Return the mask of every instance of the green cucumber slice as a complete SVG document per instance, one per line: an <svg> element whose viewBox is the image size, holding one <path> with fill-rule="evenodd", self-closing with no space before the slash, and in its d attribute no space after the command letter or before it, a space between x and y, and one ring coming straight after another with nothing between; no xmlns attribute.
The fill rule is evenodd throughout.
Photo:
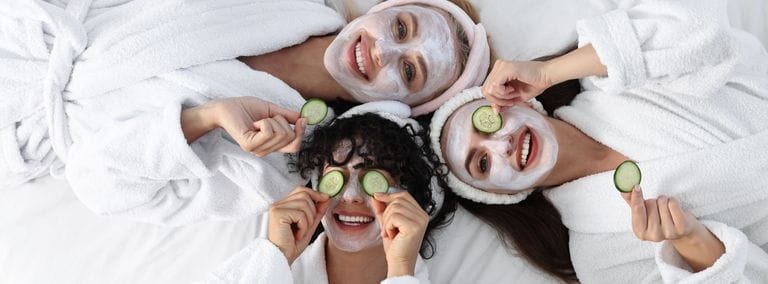
<svg viewBox="0 0 768 284"><path fill-rule="evenodd" d="M641 180L641 173L639 168L637 164L630 160L628 160L621 163L616 169L614 173L614 184L617 189L621 192L627 193L632 191L635 186L640 184Z"/></svg>
<svg viewBox="0 0 768 284"><path fill-rule="evenodd" d="M502 128L503 122L501 115L493 111L492 107L488 105L478 107L473 113L472 116L472 123L475 129L481 132L489 134L493 133Z"/></svg>
<svg viewBox="0 0 768 284"><path fill-rule="evenodd" d="M334 170L327 173L322 176L319 182L318 191L326 194L330 196L330 197L334 197L341 192L345 182L344 176L342 172L338 170Z"/></svg>
<svg viewBox="0 0 768 284"><path fill-rule="evenodd" d="M365 173L362 183L363 188L368 195L372 196L376 193L386 193L389 188L389 183L386 177L380 172L376 170L372 170Z"/></svg>
<svg viewBox="0 0 768 284"><path fill-rule="evenodd" d="M328 108L326 104L323 100L314 98L308 100L302 107L300 111L300 116L307 119L307 124L312 125L318 124L324 120L328 112Z"/></svg>

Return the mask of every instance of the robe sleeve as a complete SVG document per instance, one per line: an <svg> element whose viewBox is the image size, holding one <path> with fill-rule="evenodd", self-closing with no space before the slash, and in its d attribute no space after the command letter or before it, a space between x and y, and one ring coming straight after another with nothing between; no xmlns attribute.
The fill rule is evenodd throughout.
<svg viewBox="0 0 768 284"><path fill-rule="evenodd" d="M260 158L244 151L221 130L214 130L188 146L179 122L182 103L172 103L163 109L144 111L110 125L72 145L66 175L74 191L84 204L99 215L123 217L153 223L169 225L183 225L207 219L227 219L245 217L266 211L270 203L281 198L296 186L306 183L297 173L290 171L286 154L276 153Z"/></svg>
<svg viewBox="0 0 768 284"><path fill-rule="evenodd" d="M725 252L710 268L694 273L687 264L668 241L661 242L656 247L655 259L664 283L763 283L768 281L768 254L752 242L739 230L719 222L711 221L700 221L725 245Z"/></svg>
<svg viewBox="0 0 768 284"><path fill-rule="evenodd" d="M681 93L689 95L704 97L715 94L727 81L736 67L739 56L733 40L721 22L711 18L717 8L726 5L719 1L705 0L686 6L683 1L647 1L625 9L618 9L596 17L578 21L577 28L579 47L590 43L594 47L602 64L607 67L608 75L604 77L589 77L589 83L611 94L649 84L656 84L664 88L670 93Z"/></svg>

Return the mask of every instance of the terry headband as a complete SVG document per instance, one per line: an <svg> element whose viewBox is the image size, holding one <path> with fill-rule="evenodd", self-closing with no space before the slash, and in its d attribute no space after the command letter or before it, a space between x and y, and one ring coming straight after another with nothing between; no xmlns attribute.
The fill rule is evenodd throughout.
<svg viewBox="0 0 768 284"><path fill-rule="evenodd" d="M459 24L466 34L469 41L470 51L468 58L463 71L457 80L445 91L431 100L418 106L414 106L411 111L413 116L422 115L433 111L452 97L468 87L479 86L485 78L490 64L490 50L485 30L481 24L476 24L461 8L446 0L390 0L378 4L370 9L367 13L374 13L390 7L413 4L419 4L431 6L441 9L449 13Z"/></svg>
<svg viewBox="0 0 768 284"><path fill-rule="evenodd" d="M433 116L430 127L430 145L439 158L442 163L447 163L443 154L440 140L443 128L449 117L460 107L475 100L484 98L480 87L475 87L463 91L449 100L436 111ZM513 204L518 203L526 198L529 194L533 192L533 189L521 191L514 194L505 194L489 192L479 189L464 182L449 170L447 179L450 187L457 195L480 203L489 204ZM529 102L535 110L546 115L546 113L540 103L534 99Z"/></svg>

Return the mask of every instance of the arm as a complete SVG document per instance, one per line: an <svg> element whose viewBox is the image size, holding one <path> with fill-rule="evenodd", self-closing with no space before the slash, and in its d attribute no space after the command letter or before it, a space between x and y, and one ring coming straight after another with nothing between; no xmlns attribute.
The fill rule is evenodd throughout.
<svg viewBox="0 0 768 284"><path fill-rule="evenodd" d="M661 277L665 282L700 282L729 283L747 280L761 282L768 280L768 276L761 272L768 268L768 254L749 240L741 231L718 222L700 221L689 212L681 208L676 199L661 196L656 199L643 200L641 188L637 187L631 193L621 194L630 206L632 213L632 225L635 235L642 240L657 242L655 261Z"/></svg>
<svg viewBox="0 0 768 284"><path fill-rule="evenodd" d="M291 171L283 154L272 154L262 157L257 157L243 150L220 130L215 130L188 145L181 126L181 104L174 103L161 110L146 110L122 121L112 121L110 125L75 142L70 151L71 158L66 169L66 175L74 191L87 207L100 215L116 216L154 223L172 225L183 225L206 219L225 219L236 218L264 212L272 201L282 198L288 191L305 181Z"/></svg>
<svg viewBox="0 0 768 284"><path fill-rule="evenodd" d="M736 65L738 54L730 36L713 21L706 20L699 14L679 3L659 1L639 4L627 10L616 10L595 18L582 20L578 24L579 48L567 54L545 62L533 61L497 61L482 87L484 95L495 104L505 106L535 97L552 85L570 79L586 78L605 91L613 93L650 84L668 89L670 94L679 93L696 96L706 96L714 93L727 82Z"/></svg>
<svg viewBox="0 0 768 284"><path fill-rule="evenodd" d="M577 24L579 46L592 45L601 61L607 68L607 77L590 77L597 87L612 93L649 84L661 85L672 93L679 93L696 96L706 96L712 94L722 87L730 77L738 57L735 46L731 37L714 18L723 13L716 1L698 1L694 4L674 1L647 1L626 9L615 10L597 17L581 20Z"/></svg>
<svg viewBox="0 0 768 284"><path fill-rule="evenodd" d="M656 242L667 240L695 273L712 266L718 258L726 252L722 242L716 237L700 222L691 213L684 210L676 199L661 196L656 199L644 200L640 187L636 186L632 193L621 193L632 210L632 220L633 230L638 239Z"/></svg>

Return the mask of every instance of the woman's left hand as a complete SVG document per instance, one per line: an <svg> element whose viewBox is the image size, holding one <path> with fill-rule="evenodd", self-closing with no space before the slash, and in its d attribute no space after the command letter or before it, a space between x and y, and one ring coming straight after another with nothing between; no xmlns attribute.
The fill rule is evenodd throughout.
<svg viewBox="0 0 768 284"><path fill-rule="evenodd" d="M711 232L692 214L681 207L679 202L675 198L663 196L653 199L644 200L640 187L636 186L631 193L622 193L622 196L632 209L632 230L639 239L654 242L669 241L682 258L696 272L703 270L713 265L725 251L723 243Z"/></svg>
<svg viewBox="0 0 768 284"><path fill-rule="evenodd" d="M668 240L676 240L690 236L695 230L706 229L691 213L681 208L680 203L673 197L660 196L655 199L644 199L640 186L636 186L631 193L622 193L622 196L631 208L632 216L632 226L634 234L641 240L657 242Z"/></svg>
<svg viewBox="0 0 768 284"><path fill-rule="evenodd" d="M428 215L408 192L399 192L391 194L383 194L377 193L372 200L375 214L381 226L382 238L388 266L388 277L393 277L407 275L414 275L416 262L429 219Z"/></svg>

